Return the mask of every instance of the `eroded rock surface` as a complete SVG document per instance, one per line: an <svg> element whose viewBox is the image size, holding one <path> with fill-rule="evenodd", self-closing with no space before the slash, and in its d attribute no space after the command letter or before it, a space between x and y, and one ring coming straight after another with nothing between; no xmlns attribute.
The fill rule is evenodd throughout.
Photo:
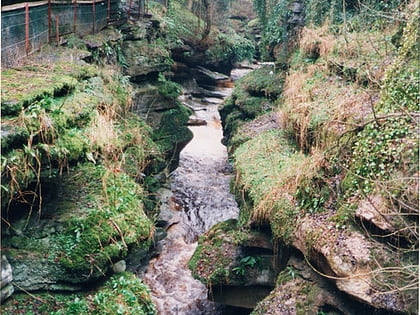
<svg viewBox="0 0 420 315"><path fill-rule="evenodd" d="M14 290L14 288L12 284L13 279L12 268L5 255L1 255L1 270L0 289L1 289L0 296L0 300L1 304L4 301L13 294Z"/></svg>

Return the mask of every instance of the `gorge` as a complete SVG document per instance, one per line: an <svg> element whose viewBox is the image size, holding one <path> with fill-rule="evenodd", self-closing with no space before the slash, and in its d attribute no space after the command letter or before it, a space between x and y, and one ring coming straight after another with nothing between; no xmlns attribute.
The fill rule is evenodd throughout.
<svg viewBox="0 0 420 315"><path fill-rule="evenodd" d="M419 88L418 1L359 1L287 0L187 1L150 1L137 4L121 2L121 19L93 35L64 34L59 45L48 45L14 65L2 68L2 177L1 312L5 314L414 314L418 313L418 120Z"/></svg>

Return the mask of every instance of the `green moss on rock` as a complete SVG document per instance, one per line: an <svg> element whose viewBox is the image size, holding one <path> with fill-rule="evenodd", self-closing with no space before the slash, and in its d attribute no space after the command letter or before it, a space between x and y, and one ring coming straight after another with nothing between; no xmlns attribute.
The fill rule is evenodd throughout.
<svg viewBox="0 0 420 315"><path fill-rule="evenodd" d="M13 236L4 238L4 251L6 255L11 254L11 260L14 270L22 270L19 274L15 274L14 281L22 287L29 286L27 279L31 277L26 273L32 271L24 264L32 264L43 279L40 288L54 288L57 283L80 283L87 282L102 276L109 270L111 262L125 258L129 249L136 247L148 248L152 238L154 229L152 224L143 211L143 202L144 194L140 186L133 181L130 177L117 169L110 171L101 166L90 164L84 164L73 169L71 173L62 177L60 181L50 184L57 187L56 194L62 197L57 200L49 203L49 210L43 209L41 213L45 212L40 223L36 223L36 219L30 220L27 228L23 227L19 232L16 225L12 225L10 232ZM45 234L31 233L33 229L42 230L43 225ZM36 285L37 277L28 289L33 289ZM42 269L38 269L37 264L45 265ZM29 256L25 254L29 251L33 252ZM45 230L49 226L50 230Z"/></svg>
<svg viewBox="0 0 420 315"><path fill-rule="evenodd" d="M228 285L237 285L245 281L244 275L250 271L247 269L255 267L254 264L241 263L238 259L240 255L239 250L239 245L246 243L250 236L249 232L244 231L237 225L237 221L232 219L216 225L198 239L198 246L193 256L189 261L188 265L191 270L194 277L203 283L209 286Z"/></svg>
<svg viewBox="0 0 420 315"><path fill-rule="evenodd" d="M153 315L157 313L151 299L149 290L143 282L133 274L125 272L113 276L102 286L94 292L90 293L64 294L57 293L53 295L44 292L33 295L20 294L16 295L5 304L1 306L1 313L6 315L9 314L18 314L61 315L83 315L94 314L98 315L105 314L109 315L120 314L145 315Z"/></svg>

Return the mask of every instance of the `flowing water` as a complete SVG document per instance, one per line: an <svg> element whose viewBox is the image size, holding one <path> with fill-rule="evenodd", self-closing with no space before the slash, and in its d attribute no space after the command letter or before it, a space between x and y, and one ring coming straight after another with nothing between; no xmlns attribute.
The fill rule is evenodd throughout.
<svg viewBox="0 0 420 315"><path fill-rule="evenodd" d="M193 119L206 120L206 125L190 127L194 135L193 140L181 151L179 167L172 173L170 183L172 189L161 190L161 197L162 203L161 212L168 222L167 237L158 243L160 254L157 258L152 259L143 278L152 291L152 298L160 314L225 314L222 307L207 300L207 288L200 282L193 278L187 264L197 245L197 237L209 229L215 224L238 216L239 210L234 198L229 191L229 186L232 175L231 167L228 163L226 147L220 143L223 136L218 108L224 99L207 98L205 102L194 98L187 98L183 100L190 108L194 109ZM230 87L217 90L227 96L233 91ZM251 70L237 70L234 74L238 77Z"/></svg>

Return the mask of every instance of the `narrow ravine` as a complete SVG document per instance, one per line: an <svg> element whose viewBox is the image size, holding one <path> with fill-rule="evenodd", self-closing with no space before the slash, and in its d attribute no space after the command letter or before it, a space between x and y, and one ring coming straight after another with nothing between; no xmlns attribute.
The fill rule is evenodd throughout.
<svg viewBox="0 0 420 315"><path fill-rule="evenodd" d="M152 291L152 297L160 314L224 314L221 306L207 300L207 287L193 278L187 264L195 250L199 235L211 228L214 224L233 218L237 218L239 211L237 204L229 189L229 185L232 175L231 165L229 165L226 147L222 145L221 140L223 136L218 107L224 100L220 98L211 98L204 101L195 98L187 97L181 101L194 110L192 120L199 121L205 120L206 125L194 126L190 127L194 135L193 139L181 152L179 167L171 174L170 189L161 189L161 216L168 222L167 237L157 244L160 255L156 258L152 259L143 278ZM226 96L231 94L233 88L218 88L218 92ZM233 75L237 78L250 71L249 69L239 69Z"/></svg>

